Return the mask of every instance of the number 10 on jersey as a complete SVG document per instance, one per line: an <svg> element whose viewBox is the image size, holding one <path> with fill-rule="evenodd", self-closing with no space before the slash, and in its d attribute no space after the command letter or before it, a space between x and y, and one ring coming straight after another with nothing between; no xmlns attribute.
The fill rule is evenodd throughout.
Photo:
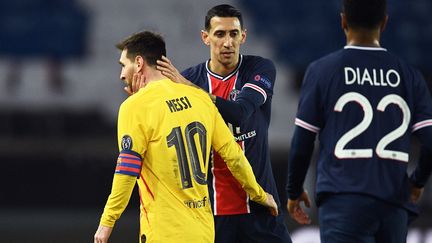
<svg viewBox="0 0 432 243"><path fill-rule="evenodd" d="M194 180L199 184L203 185L207 184L206 174L202 170L200 164L198 152L196 143L194 138L195 134L198 134L200 148L201 150L202 160L205 166L206 158L206 130L203 124L199 122L192 122L187 125L185 129L184 133L186 140L186 146L185 146L183 137L182 132L180 127L174 127L171 132L166 138L168 147L174 146L176 150L177 158L179 165L182 189L192 188L192 181L190 171L190 164L192 167L192 172ZM185 147L187 147L188 152L190 160L188 160Z"/></svg>

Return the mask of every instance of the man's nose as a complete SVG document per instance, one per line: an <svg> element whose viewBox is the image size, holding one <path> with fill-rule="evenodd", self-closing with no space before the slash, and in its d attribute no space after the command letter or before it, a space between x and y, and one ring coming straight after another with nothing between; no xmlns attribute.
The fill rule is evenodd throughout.
<svg viewBox="0 0 432 243"><path fill-rule="evenodd" d="M233 39L232 38L228 36L228 37L225 38L224 42L224 46L227 47L232 47L233 41Z"/></svg>

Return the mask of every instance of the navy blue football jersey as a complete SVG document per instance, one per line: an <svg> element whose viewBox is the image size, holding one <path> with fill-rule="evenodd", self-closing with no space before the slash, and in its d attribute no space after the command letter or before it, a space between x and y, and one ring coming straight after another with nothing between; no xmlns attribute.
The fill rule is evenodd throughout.
<svg viewBox="0 0 432 243"><path fill-rule="evenodd" d="M236 69L228 75L223 77L212 72L209 68L209 61L190 68L182 72L183 76L208 92L217 96L216 106L233 133L235 138L244 151L252 167L257 180L264 190L272 194L278 202L277 190L272 172L268 142L268 130L271 112L271 103L276 73L274 65L270 60L261 57L241 55ZM249 213L255 210L266 210L265 208L249 200L248 196L232 175L219 155L214 152L209 180L212 182L209 188L213 206L214 215L229 215Z"/></svg>
<svg viewBox="0 0 432 243"><path fill-rule="evenodd" d="M402 205L406 203L409 195L407 169L409 157L411 134L420 129L432 125L432 100L425 82L420 73L383 48L347 46L342 49L311 63L306 72L300 98L295 124L319 135L320 151L317 167L317 189L318 198L325 193L357 193L369 195L392 203Z"/></svg>

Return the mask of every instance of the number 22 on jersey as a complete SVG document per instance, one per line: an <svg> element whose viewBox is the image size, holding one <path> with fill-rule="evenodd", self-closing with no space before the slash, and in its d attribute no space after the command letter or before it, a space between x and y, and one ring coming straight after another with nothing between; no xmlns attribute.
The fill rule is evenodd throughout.
<svg viewBox="0 0 432 243"><path fill-rule="evenodd" d="M364 114L362 121L343 135L341 137L337 142L335 148L335 156L340 159L371 158L373 155L373 148L361 149L345 149L345 146L352 140L368 129L372 121L374 112L369 100L364 96L356 92L350 92L341 96L335 104L334 111L338 112L342 112L345 105L350 102L355 102L363 108ZM378 104L377 109L380 112L384 112L387 106L392 103L397 105L401 110L403 115L402 122L399 127L398 127L380 139L375 149L376 153L380 158L397 160L405 162L408 162L409 158L408 153L400 151L390 150L386 149L387 145L404 135L408 128L410 122L411 116L410 110L407 104L402 97L394 94L390 94L383 97Z"/></svg>

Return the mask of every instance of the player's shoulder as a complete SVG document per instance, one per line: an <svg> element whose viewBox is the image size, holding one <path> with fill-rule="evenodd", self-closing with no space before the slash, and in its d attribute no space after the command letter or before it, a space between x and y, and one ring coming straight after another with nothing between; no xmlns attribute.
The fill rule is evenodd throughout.
<svg viewBox="0 0 432 243"><path fill-rule="evenodd" d="M151 103L151 101L157 100L158 99L162 97L160 96L168 92L169 92L167 85L168 85L173 82L167 79L167 80L153 82L147 83L146 87L142 88L137 92L134 94L130 96L125 100L123 102L120 107L122 109L128 109L128 108L136 106L136 105L145 106Z"/></svg>
<svg viewBox="0 0 432 243"><path fill-rule="evenodd" d="M204 62L197 65L190 67L186 69L181 72L182 76L183 76L187 79L193 79L196 77L201 75L205 69L206 63L207 62Z"/></svg>
<svg viewBox="0 0 432 243"><path fill-rule="evenodd" d="M397 55L390 51L387 51L387 55L395 61L399 67L405 69L409 72L413 73L417 73L418 71L418 69L408 62Z"/></svg>
<svg viewBox="0 0 432 243"><path fill-rule="evenodd" d="M267 58L259 56L251 55L242 55L242 60L241 60L244 66L248 67L263 68L268 68L275 69L275 66L273 61Z"/></svg>
<svg viewBox="0 0 432 243"><path fill-rule="evenodd" d="M327 54L311 62L309 65L310 68L316 68L333 66L337 64L337 63L341 63L343 61L343 57L344 53L343 49L341 49Z"/></svg>

